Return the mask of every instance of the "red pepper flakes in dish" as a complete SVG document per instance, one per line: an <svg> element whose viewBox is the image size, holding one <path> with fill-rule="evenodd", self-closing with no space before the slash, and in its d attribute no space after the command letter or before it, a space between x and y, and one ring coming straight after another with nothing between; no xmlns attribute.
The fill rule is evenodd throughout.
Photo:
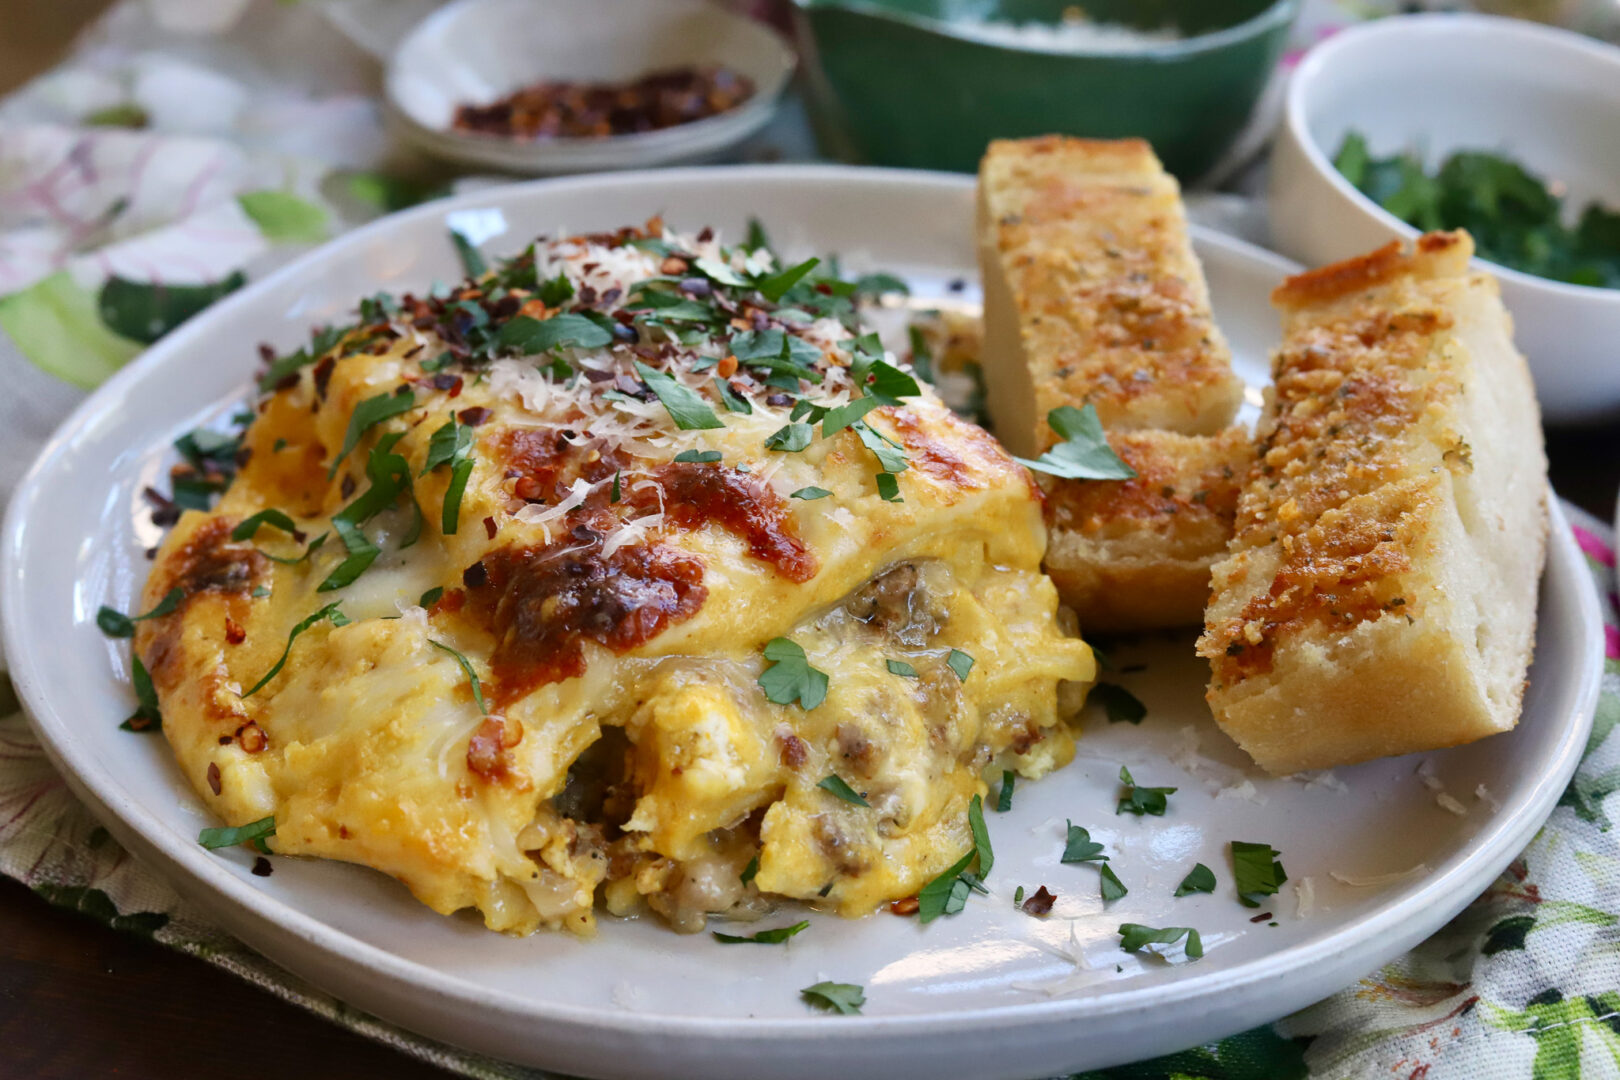
<svg viewBox="0 0 1620 1080"><path fill-rule="evenodd" d="M458 131L521 139L590 138L642 133L681 125L734 110L754 94L754 83L746 76L721 66L688 66L650 73L625 82L601 82L539 81L487 105L463 104L458 107L452 125Z"/></svg>

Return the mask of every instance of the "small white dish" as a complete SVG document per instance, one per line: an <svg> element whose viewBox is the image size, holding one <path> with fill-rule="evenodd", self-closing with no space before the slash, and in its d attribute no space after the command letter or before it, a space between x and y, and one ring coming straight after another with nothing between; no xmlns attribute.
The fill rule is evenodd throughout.
<svg viewBox="0 0 1620 1080"><path fill-rule="evenodd" d="M769 121L797 59L778 33L756 20L731 13L706 0L456 0L422 21L399 45L387 65L385 92L390 114L400 132L426 152L452 160L521 173L552 174L636 168L708 159L748 137ZM522 139L456 131L451 124L459 104L486 104L539 80L618 82L659 70L717 64L748 77L755 85L751 98L731 111L659 131L597 138Z"/></svg>
<svg viewBox="0 0 1620 1080"><path fill-rule="evenodd" d="M1333 262L1418 233L1356 190L1335 168L1331 160L1348 131L1361 132L1376 156L1415 149L1431 167L1453 150L1472 149L1504 153L1539 175L1565 184L1567 208L1576 213L1592 199L1620 209L1620 48L1522 20L1473 15L1437 14L1386 18L1346 30L1306 54L1290 83L1272 162L1270 217L1273 242L1284 252L1311 265ZM1514 319L1516 341L1529 358L1543 415L1552 422L1597 419L1620 408L1620 290L1564 284L1485 262L1501 283L1503 298Z"/></svg>
<svg viewBox="0 0 1620 1080"><path fill-rule="evenodd" d="M1588 736L1602 665L1597 597L1562 517L1555 509L1533 667L1519 728L1461 749L1367 763L1318 778L1265 778L1214 725L1202 696L1208 673L1187 635L1161 635L1113 648L1110 679L1138 694L1149 710L1140 726L1088 715L1076 762L1039 781L1018 785L1012 811L987 815L996 854L989 895L926 927L882 912L857 921L810 913L811 928L780 948L722 947L706 935L679 937L654 920L604 920L593 942L547 932L516 940L486 931L477 918L436 916L385 875L343 863L275 857L273 877L253 877L250 852L202 850L196 834L211 821L160 737L118 731L130 708L126 645L103 638L93 620L101 603L129 611L150 565L141 552L159 539L140 494L172 463L171 441L200 422L228 417L250 391L257 342L296 348L309 325L344 317L359 297L460 278L448 227L477 239L492 256L519 252L536 233L603 230L660 212L676 227L711 225L735 239L757 215L786 256L837 252L852 273L885 269L906 277L917 294L965 304L976 300L973 178L907 171L798 166L678 170L565 179L478 191L404 212L348 234L191 319L106 383L63 424L17 490L0 537L0 620L12 679L54 764L118 840L233 935L360 1010L479 1052L576 1076L734 1080L935 1080L942 1075L1028 1080L1154 1056L1260 1025L1348 985L1431 934L1489 885L1542 824L1571 776ZM1295 265L1249 245L1199 228L1194 234L1218 316L1245 379L1262 384L1279 331L1268 293ZM1258 924L1233 895L1229 840L1275 845L1291 879ZM1116 928L1125 922L1199 928L1207 955L1188 965L1120 952ZM1131 892L1104 908L1095 866L1060 865L1066 818L1090 829ZM799 989L824 980L864 984L868 1002L861 1017L817 1015L799 1000ZM1178 787L1165 818L1116 816L1121 764L1143 783ZM1013 906L1018 885L1059 893L1051 918L1033 919ZM1215 870L1217 893L1173 898L1175 887L1198 860ZM1463 803L1461 816L1442 808L1430 781ZM772 927L802 917L789 906ZM1294 891L1309 878L1313 902Z"/></svg>

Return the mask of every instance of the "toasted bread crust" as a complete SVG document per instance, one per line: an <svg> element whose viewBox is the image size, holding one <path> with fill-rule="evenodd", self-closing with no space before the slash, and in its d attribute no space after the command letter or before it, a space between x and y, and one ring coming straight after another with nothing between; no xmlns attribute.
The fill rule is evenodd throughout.
<svg viewBox="0 0 1620 1080"><path fill-rule="evenodd" d="M1473 243L1461 233L1426 236L1411 252L1390 248L1290 279L1275 293L1285 321L1285 342L1273 359L1274 383L1258 437L1258 455L1239 500L1230 555L1214 568L1214 589L1199 650L1212 664L1209 699L1219 722L1266 769L1283 773L1462 743L1514 726L1533 640L1535 595L1544 554L1545 466L1532 385L1492 278L1466 271ZM1395 692L1417 680L1423 691Z"/></svg>

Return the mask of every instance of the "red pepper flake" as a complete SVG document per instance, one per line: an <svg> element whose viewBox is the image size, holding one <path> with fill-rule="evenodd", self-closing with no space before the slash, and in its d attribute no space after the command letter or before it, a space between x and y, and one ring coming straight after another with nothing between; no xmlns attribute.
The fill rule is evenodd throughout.
<svg viewBox="0 0 1620 1080"><path fill-rule="evenodd" d="M916 914L920 907L919 897L914 896L894 900L890 905L890 912L896 915L905 916Z"/></svg>
<svg viewBox="0 0 1620 1080"><path fill-rule="evenodd" d="M529 502L543 501L544 495L544 486L540 480L531 476L523 476L518 478L514 486L513 493L516 497Z"/></svg>
<svg viewBox="0 0 1620 1080"><path fill-rule="evenodd" d="M476 406L462 410L459 414L459 419L466 425L476 427L487 421L493 413L487 407Z"/></svg>
<svg viewBox="0 0 1620 1080"><path fill-rule="evenodd" d="M479 588L486 584L488 580L487 570L483 562L479 561L466 568L463 573L463 583L468 588Z"/></svg>
<svg viewBox="0 0 1620 1080"><path fill-rule="evenodd" d="M339 838L345 840L349 839L351 835L348 829L344 826L340 824L338 831Z"/></svg>
<svg viewBox="0 0 1620 1080"><path fill-rule="evenodd" d="M620 82L541 81L524 87L490 104L460 104L452 122L456 129L517 139L594 138L659 130L722 114L738 107L754 94L754 83L746 76L723 66L687 66L653 72Z"/></svg>
<svg viewBox="0 0 1620 1080"><path fill-rule="evenodd" d="M450 398L455 398L461 393L463 386L463 379L458 375L446 372L438 372L431 381L435 389L447 392Z"/></svg>
<svg viewBox="0 0 1620 1080"><path fill-rule="evenodd" d="M237 729L235 733L235 738L244 751L251 753L257 753L263 750L267 744L267 737L254 721L250 721Z"/></svg>
<svg viewBox="0 0 1620 1080"><path fill-rule="evenodd" d="M208 767L207 774L207 781L212 792L217 796L221 794L222 789L221 774L217 763L211 762Z"/></svg>
<svg viewBox="0 0 1620 1080"><path fill-rule="evenodd" d="M483 520L483 524L486 530L487 537L492 540L496 537L498 527L493 516L486 516Z"/></svg>
<svg viewBox="0 0 1620 1080"><path fill-rule="evenodd" d="M466 595L462 589L450 589L445 591L435 603L429 608L430 612L438 612L455 613L461 610L465 603Z"/></svg>
<svg viewBox="0 0 1620 1080"><path fill-rule="evenodd" d="M522 724L518 720L492 716L485 719L470 737L466 758L469 770L486 781L499 779L507 776L511 763L510 750L521 742L524 734Z"/></svg>
<svg viewBox="0 0 1620 1080"><path fill-rule="evenodd" d="M351 497L356 489L356 482L353 476L346 473L340 485L340 497L346 500Z"/></svg>
<svg viewBox="0 0 1620 1080"><path fill-rule="evenodd" d="M1035 916L1044 916L1050 913L1058 897L1043 884L1036 893L1026 898L1022 906L1026 913Z"/></svg>
<svg viewBox="0 0 1620 1080"><path fill-rule="evenodd" d="M1273 914L1268 911L1257 915L1251 918L1249 921L1256 924L1273 919Z"/></svg>
<svg viewBox="0 0 1620 1080"><path fill-rule="evenodd" d="M230 745L233 741L233 737L230 735L223 735L218 737L218 744L222 746Z"/></svg>
<svg viewBox="0 0 1620 1080"><path fill-rule="evenodd" d="M225 618L225 636L228 643L232 645L240 645L245 639L245 630L228 615Z"/></svg>
<svg viewBox="0 0 1620 1080"><path fill-rule="evenodd" d="M262 856L257 856L251 869L251 873L260 877L267 877L271 875L272 871L272 866L268 859Z"/></svg>

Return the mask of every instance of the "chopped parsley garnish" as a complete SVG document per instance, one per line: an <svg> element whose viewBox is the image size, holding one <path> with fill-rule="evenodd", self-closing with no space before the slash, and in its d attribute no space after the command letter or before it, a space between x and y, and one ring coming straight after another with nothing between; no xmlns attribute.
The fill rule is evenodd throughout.
<svg viewBox="0 0 1620 1080"><path fill-rule="evenodd" d="M831 774L818 782L817 787L827 791L845 802L861 807L870 807L869 802L859 793L854 790L849 784L836 774Z"/></svg>
<svg viewBox="0 0 1620 1080"><path fill-rule="evenodd" d="M909 288L903 280L890 273L874 273L861 276L855 281L855 296L880 297L886 294L895 293L909 296Z"/></svg>
<svg viewBox="0 0 1620 1080"><path fill-rule="evenodd" d="M899 676L913 678L917 678L917 672L914 666L906 662L892 659L886 659L885 664L888 671L893 674Z"/></svg>
<svg viewBox="0 0 1620 1080"><path fill-rule="evenodd" d="M103 605L99 610L96 617L96 624L105 635L115 638L131 638L135 631L135 623L161 617L172 613L184 598L184 591L177 587L168 592L149 612L135 616L129 616Z"/></svg>
<svg viewBox="0 0 1620 1080"><path fill-rule="evenodd" d="M710 406L696 393L679 382L672 376L655 370L638 360L633 364L640 377L659 399L678 428L684 430L724 428L723 422L715 416Z"/></svg>
<svg viewBox="0 0 1620 1080"><path fill-rule="evenodd" d="M124 730L136 732L161 729L162 721L158 699L148 671L139 656L132 656L132 684L137 700L137 707L134 713L119 726Z"/></svg>
<svg viewBox="0 0 1620 1080"><path fill-rule="evenodd" d="M767 450L786 452L800 452L808 447L813 437L813 430L809 424L797 422L790 422L767 437L764 444Z"/></svg>
<svg viewBox="0 0 1620 1080"><path fill-rule="evenodd" d="M1120 880L1110 864L1102 863L1100 867L1101 875L1101 898L1106 903L1117 900L1128 894L1128 889Z"/></svg>
<svg viewBox="0 0 1620 1080"><path fill-rule="evenodd" d="M617 504L621 498L621 470L616 469L610 493L610 504Z"/></svg>
<svg viewBox="0 0 1620 1080"><path fill-rule="evenodd" d="M586 316L572 313L563 313L541 321L528 316L516 316L504 324L494 338L497 348L514 350L525 355L538 354L566 345L582 348L598 348L611 344L613 336L612 332Z"/></svg>
<svg viewBox="0 0 1620 1080"><path fill-rule="evenodd" d="M893 503L903 502L905 500L900 496L898 481L894 475L886 472L875 474L875 483L879 497L885 501Z"/></svg>
<svg viewBox="0 0 1620 1080"><path fill-rule="evenodd" d="M1277 857L1280 853L1267 844L1231 841L1231 849L1234 866L1236 887L1240 901L1245 907L1256 908L1260 906L1259 897L1274 895L1287 880L1284 869Z"/></svg>
<svg viewBox="0 0 1620 1080"><path fill-rule="evenodd" d="M451 228L450 235L467 277L475 279L482 277L487 269L487 264L476 246L463 233Z"/></svg>
<svg viewBox="0 0 1620 1080"><path fill-rule="evenodd" d="M773 303L780 301L793 287L819 265L820 260L813 257L803 262L761 279L756 283L756 287L762 296Z"/></svg>
<svg viewBox="0 0 1620 1080"><path fill-rule="evenodd" d="M271 669L251 688L240 696L244 698L251 696L275 677L283 668L287 660L294 642L304 632L321 621L330 619L334 626L344 626L350 621L342 614L339 603L334 602L318 610L294 626L289 634L286 646L280 657Z"/></svg>
<svg viewBox="0 0 1620 1080"><path fill-rule="evenodd" d="M443 586L436 586L422 593L417 605L424 608L430 607L440 599L445 591Z"/></svg>
<svg viewBox="0 0 1620 1080"><path fill-rule="evenodd" d="M1126 722L1137 725L1146 715L1146 708L1140 700L1122 686L1108 683L1097 683L1091 690L1090 699L1103 707L1109 722Z"/></svg>
<svg viewBox="0 0 1620 1080"><path fill-rule="evenodd" d="M824 376L813 367L824 358L822 351L811 343L779 329L760 331L744 331L733 335L727 345L731 353L742 366L763 369L789 377L792 381L782 388L797 390L796 380L803 379L815 384L822 383Z"/></svg>
<svg viewBox="0 0 1620 1080"><path fill-rule="evenodd" d="M759 859L757 854L751 858L739 876L740 883L746 886L751 883L757 875L759 870Z"/></svg>
<svg viewBox="0 0 1620 1080"><path fill-rule="evenodd" d="M1003 770L996 808L998 812L1007 812L1011 810L1016 778L1015 773L1010 770Z"/></svg>
<svg viewBox="0 0 1620 1080"><path fill-rule="evenodd" d="M1152 944L1173 945L1186 937L1185 955L1190 961L1203 957L1203 948L1197 930L1189 927L1172 927L1160 929L1134 923L1120 924L1117 932L1121 937L1121 945L1125 951L1135 953Z"/></svg>
<svg viewBox="0 0 1620 1080"><path fill-rule="evenodd" d="M692 264L697 271L715 283L731 287L747 287L748 281L734 270L725 261L709 258L698 258Z"/></svg>
<svg viewBox="0 0 1620 1080"><path fill-rule="evenodd" d="M411 526L402 534L399 547L403 549L415 543L420 534L422 515L413 495L409 462L401 455L391 451L402 435L396 432L381 439L368 456L366 471L370 484L367 490L332 518L333 529L344 543L348 555L319 586L317 591L329 591L346 586L358 578L380 554L380 550L360 528L366 521L390 506L403 494L409 498L414 514Z"/></svg>
<svg viewBox="0 0 1620 1080"><path fill-rule="evenodd" d="M691 463L710 464L720 462L723 456L720 451L702 451L694 449L690 449L674 455L673 461L679 463Z"/></svg>
<svg viewBox="0 0 1620 1080"><path fill-rule="evenodd" d="M975 663L974 657L965 652L953 648L948 655L946 662L948 667L957 675L960 680L965 682Z"/></svg>
<svg viewBox="0 0 1620 1080"><path fill-rule="evenodd" d="M271 815L242 826L205 828L199 833L198 841L201 846L211 850L251 842L258 851L265 853L270 852L264 840L276 834L275 818Z"/></svg>
<svg viewBox="0 0 1620 1080"><path fill-rule="evenodd" d="M1068 405L1049 411L1048 424L1061 440L1034 460L1018 458L1029 469L1068 479L1130 479L1137 476L1136 471L1121 459L1108 444L1094 405L1088 403L1081 410Z"/></svg>
<svg viewBox="0 0 1620 1080"><path fill-rule="evenodd" d="M814 486L807 486L791 493L789 497L808 501L812 501L827 497L834 493L826 489Z"/></svg>
<svg viewBox="0 0 1620 1080"><path fill-rule="evenodd" d="M1025 891L1024 886L1021 885L1016 888L1014 896L1014 902L1015 906L1021 905L1024 899Z"/></svg>
<svg viewBox="0 0 1620 1080"><path fill-rule="evenodd" d="M859 420L874 409L886 404L883 398L871 395L856 398L846 404L829 410L822 419L822 438L828 438Z"/></svg>
<svg viewBox="0 0 1620 1080"><path fill-rule="evenodd" d="M357 405L351 415L341 450L329 468L328 479L335 476L342 462L354 448L363 434L369 429L386 420L399 415L414 407L414 391L407 385L403 385L391 394L386 392L364 400Z"/></svg>
<svg viewBox="0 0 1620 1080"><path fill-rule="evenodd" d="M1146 815L1163 816L1167 809L1167 797L1179 789L1172 787L1149 787L1137 786L1127 767L1121 766L1119 779L1126 789L1116 806L1116 814L1130 813L1139 816Z"/></svg>
<svg viewBox="0 0 1620 1080"><path fill-rule="evenodd" d="M986 891L980 883L987 874L994 858L983 816L982 798L976 794L970 802L968 818L975 846L952 865L922 888L918 894L918 920L925 924L943 915L956 914L962 910L971 891Z"/></svg>
<svg viewBox="0 0 1620 1080"><path fill-rule="evenodd" d="M427 456L420 476L444 464L450 464L451 474L444 498L441 515L441 532L446 535L455 535L458 527L460 504L473 467L474 432L471 426L460 423L452 418L434 432L430 439Z"/></svg>
<svg viewBox="0 0 1620 1080"><path fill-rule="evenodd" d="M851 425L863 443L877 458L884 472L897 474L906 470L909 466L904 451L904 447L871 428L863 421L857 421Z"/></svg>
<svg viewBox="0 0 1620 1080"><path fill-rule="evenodd" d="M1109 857L1103 854L1103 845L1091 840L1088 830L1082 827L1073 825L1072 821L1066 823L1067 833L1065 849L1060 859L1061 863L1107 862Z"/></svg>
<svg viewBox="0 0 1620 1080"><path fill-rule="evenodd" d="M761 931L747 936L738 936L713 932L714 940L724 944L756 943L761 944L782 944L809 927L809 921L805 920L789 926Z"/></svg>
<svg viewBox="0 0 1620 1080"><path fill-rule="evenodd" d="M806 1002L821 1008L847 1015L859 1014L866 1001L863 989L860 985L824 981L802 989L800 994Z"/></svg>
<svg viewBox="0 0 1620 1080"><path fill-rule="evenodd" d="M251 598L264 598L271 596L271 591L267 586L260 585L254 587L250 594Z"/></svg>
<svg viewBox="0 0 1620 1080"><path fill-rule="evenodd" d="M468 678L473 696L481 712L487 715L488 711L481 689L481 684L476 672L471 664L465 656L455 649L436 640L429 639L429 644L451 655L461 667Z"/></svg>
<svg viewBox="0 0 1620 1080"><path fill-rule="evenodd" d="M714 383L717 392L723 404L728 411L741 414L752 414L753 410L751 402L745 397L737 393L732 385L728 380L716 377Z"/></svg>
<svg viewBox="0 0 1620 1080"><path fill-rule="evenodd" d="M250 540L255 536L261 526L268 525L287 533L297 539L303 536L293 519L284 512L273 508L259 511L240 522L232 531L230 535L231 540L238 541Z"/></svg>
<svg viewBox="0 0 1620 1080"><path fill-rule="evenodd" d="M1180 897L1194 893L1212 893L1216 885L1216 879L1211 869L1202 863L1196 863L1194 867L1175 890L1174 897Z"/></svg>
<svg viewBox="0 0 1620 1080"><path fill-rule="evenodd" d="M381 548L371 541L359 526L339 516L332 519L333 529L342 541L348 555L320 584L317 591L330 591L347 586L357 579L376 559L381 553Z"/></svg>
<svg viewBox="0 0 1620 1080"><path fill-rule="evenodd" d="M828 676L809 665L804 649L789 639L779 637L768 643L762 653L771 664L757 679L768 700L776 704L787 705L796 702L808 712L821 704L825 698L828 686Z"/></svg>
<svg viewBox="0 0 1620 1080"><path fill-rule="evenodd" d="M746 251L753 252L763 251L769 254L774 254L767 234L761 222L756 218L750 217L743 246Z"/></svg>

